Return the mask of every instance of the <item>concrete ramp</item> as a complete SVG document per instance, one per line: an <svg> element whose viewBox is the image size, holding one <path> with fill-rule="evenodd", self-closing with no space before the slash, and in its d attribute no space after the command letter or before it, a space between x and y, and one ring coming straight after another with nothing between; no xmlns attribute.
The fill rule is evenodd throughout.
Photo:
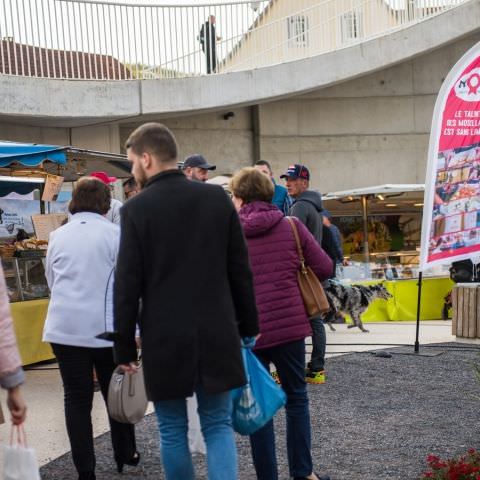
<svg viewBox="0 0 480 480"><path fill-rule="evenodd" d="M229 107L253 105L297 95L350 80L405 61L458 40L480 30L480 0L471 0L445 12L385 35L348 47L313 57L258 69L215 75L173 79L116 81L94 80L62 80L0 75L0 91L3 101L0 107L0 120L47 126L79 126L89 123L134 118L142 119L168 117L184 114L213 111Z"/></svg>

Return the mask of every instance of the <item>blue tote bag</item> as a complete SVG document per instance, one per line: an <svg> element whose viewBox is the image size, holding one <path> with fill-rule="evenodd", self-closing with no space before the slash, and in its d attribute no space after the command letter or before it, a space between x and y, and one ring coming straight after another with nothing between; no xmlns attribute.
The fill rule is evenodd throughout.
<svg viewBox="0 0 480 480"><path fill-rule="evenodd" d="M233 406L233 427L236 432L242 435L250 435L264 426L267 422L271 420L279 409L285 405L286 401L286 395L280 386L276 384L270 374L252 352L252 348L255 342L253 341L242 346L242 353L245 371L248 383L243 387L236 389L232 392Z"/></svg>

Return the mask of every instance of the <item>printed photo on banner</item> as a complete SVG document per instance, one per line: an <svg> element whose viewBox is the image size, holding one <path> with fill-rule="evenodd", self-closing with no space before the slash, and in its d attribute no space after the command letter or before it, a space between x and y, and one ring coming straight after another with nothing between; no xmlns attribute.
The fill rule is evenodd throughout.
<svg viewBox="0 0 480 480"><path fill-rule="evenodd" d="M432 212L432 222L430 230L429 257L439 259L449 257L459 251L463 252L476 246L478 242L478 230L480 226L480 143L466 147L440 152L438 158L434 200Z"/></svg>

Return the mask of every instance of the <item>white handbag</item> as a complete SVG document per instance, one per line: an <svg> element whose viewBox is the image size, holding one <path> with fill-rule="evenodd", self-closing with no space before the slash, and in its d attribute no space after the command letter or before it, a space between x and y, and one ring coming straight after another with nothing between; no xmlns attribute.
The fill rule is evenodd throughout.
<svg viewBox="0 0 480 480"><path fill-rule="evenodd" d="M35 453L32 448L28 448L25 433L22 425L12 427L12 433L10 439L10 445L4 445L4 453L3 480L40 480L39 468Z"/></svg>
<svg viewBox="0 0 480 480"><path fill-rule="evenodd" d="M109 386L108 397L107 401L108 405L108 411L111 418L121 423L136 424L144 417L148 404L146 392L142 364L139 362L139 367L137 372L132 374L126 373L118 366L114 371Z"/></svg>

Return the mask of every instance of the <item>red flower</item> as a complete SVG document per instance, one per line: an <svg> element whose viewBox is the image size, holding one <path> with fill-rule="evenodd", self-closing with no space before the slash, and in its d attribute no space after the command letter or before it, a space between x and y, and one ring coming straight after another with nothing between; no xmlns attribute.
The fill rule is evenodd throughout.
<svg viewBox="0 0 480 480"><path fill-rule="evenodd" d="M424 472L422 476L422 480L434 479L437 480L480 480L480 453L473 449L469 449L467 454L456 458L457 459L444 460L435 455L428 455L426 459L430 467L430 471Z"/></svg>
<svg viewBox="0 0 480 480"><path fill-rule="evenodd" d="M426 460L427 460L428 463L436 462L440 460L441 459L437 456L433 455L428 455Z"/></svg>

